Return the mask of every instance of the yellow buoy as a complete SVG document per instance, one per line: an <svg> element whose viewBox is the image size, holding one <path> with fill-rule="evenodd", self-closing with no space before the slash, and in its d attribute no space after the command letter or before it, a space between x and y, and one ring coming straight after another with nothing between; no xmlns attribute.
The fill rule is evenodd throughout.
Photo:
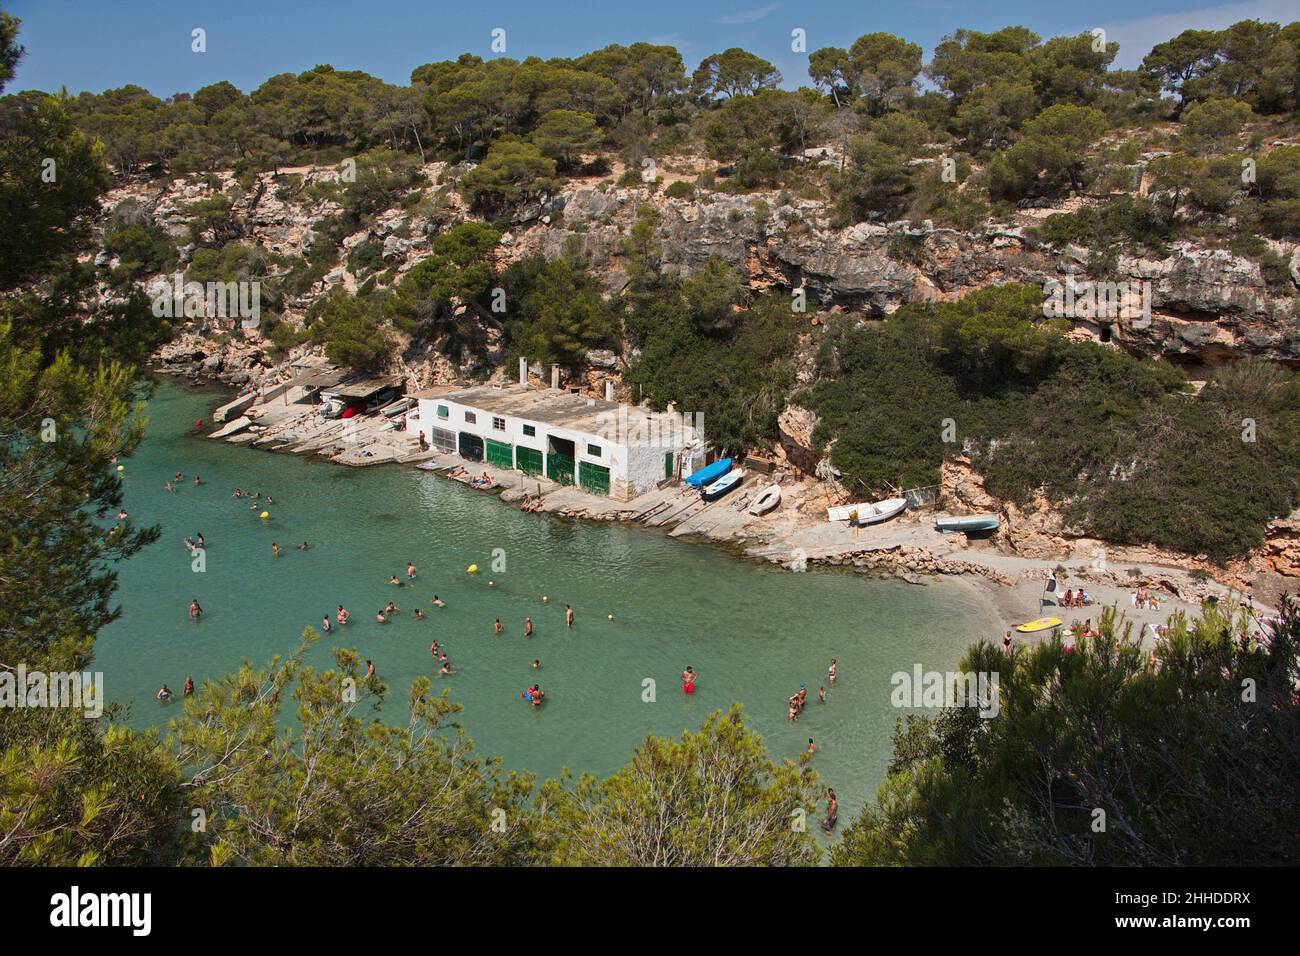
<svg viewBox="0 0 1300 956"><path fill-rule="evenodd" d="M269 512L263 511L260 515L261 520L266 520L270 518Z"/></svg>
<svg viewBox="0 0 1300 956"><path fill-rule="evenodd" d="M608 618L611 622L614 618L613 614L609 614L608 617Z"/></svg>
<svg viewBox="0 0 1300 956"><path fill-rule="evenodd" d="M476 564L470 564L467 569L467 573L472 574L477 573L478 569Z"/></svg>

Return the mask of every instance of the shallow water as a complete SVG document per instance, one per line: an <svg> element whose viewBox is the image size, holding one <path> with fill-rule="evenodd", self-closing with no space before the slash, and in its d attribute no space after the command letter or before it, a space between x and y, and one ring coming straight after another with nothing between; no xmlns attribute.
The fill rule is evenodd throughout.
<svg viewBox="0 0 1300 956"><path fill-rule="evenodd" d="M795 574L642 528L524 514L491 496L407 466L356 469L194 437L193 423L227 398L222 392L191 390L168 379L150 402L148 436L124 470L126 506L134 522L161 524L161 540L118 568L122 617L99 635L95 669L103 671L110 700L133 700L129 723L160 727L181 709L152 699L163 681L178 693L187 674L199 681L293 650L303 629L344 603L354 620L313 650L310 660L325 664L328 645L348 642L390 683L389 718L401 721L406 692L416 675L427 674L465 707L460 719L482 754L500 754L508 767L554 776L562 767L606 775L622 767L645 734L676 735L737 699L775 757L795 756L816 739L815 768L838 793L845 818L872 797L887 764L897 710L890 705L890 675L914 668L952 670L969 642L997 631L991 610L974 593L943 582L921 587L839 573ZM195 573L182 540L200 531L207 541L206 572ZM267 522L231 493L238 487L274 497ZM434 638L444 643L457 673L439 680L428 650ZM786 700L803 682L811 700L797 724L786 722ZM815 701L831 657L838 659L839 678L825 707ZM534 711L519 696L535 680L548 693L547 705ZM701 674L694 697L683 696L678 676L687 664ZM375 612L392 599L402 611L391 624L375 624ZM414 584L393 588L391 574L405 582L408 559L419 568ZM198 624L186 617L189 600L197 598L207 613ZM162 487L178 469L187 476L174 495ZM642 701L646 678L655 680L655 702ZM564 627L564 603L575 608L575 627ZM524 617L533 618L535 637L523 638ZM493 571L494 548L504 555L505 569ZM506 634L495 638L491 622L500 616ZM415 605L427 611L426 621L413 620ZM436 592L447 607L431 606Z"/></svg>

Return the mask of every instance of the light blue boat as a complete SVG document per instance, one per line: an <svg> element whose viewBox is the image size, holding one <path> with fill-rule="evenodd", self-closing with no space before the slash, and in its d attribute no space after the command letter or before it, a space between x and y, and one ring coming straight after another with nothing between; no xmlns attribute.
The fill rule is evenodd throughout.
<svg viewBox="0 0 1300 956"><path fill-rule="evenodd" d="M701 468L684 479L684 484L689 487L699 489L721 477L731 470L732 464L732 458L723 458Z"/></svg>
<svg viewBox="0 0 1300 956"><path fill-rule="evenodd" d="M1000 519L997 514L981 514L977 515L938 517L935 522L935 529L943 533L992 531L999 527Z"/></svg>

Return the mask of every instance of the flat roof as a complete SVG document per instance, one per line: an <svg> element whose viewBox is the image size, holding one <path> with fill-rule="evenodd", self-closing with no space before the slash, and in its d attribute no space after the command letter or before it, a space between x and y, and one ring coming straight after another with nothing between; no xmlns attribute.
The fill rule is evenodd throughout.
<svg viewBox="0 0 1300 956"><path fill-rule="evenodd" d="M407 391L406 396L410 398L430 398L444 396L451 392L463 389L463 385L436 385L414 391Z"/></svg>
<svg viewBox="0 0 1300 956"><path fill-rule="evenodd" d="M362 399L371 397L387 388L400 386L404 380L402 376L380 376L367 378L354 379L329 390L342 397Z"/></svg>
<svg viewBox="0 0 1300 956"><path fill-rule="evenodd" d="M679 429L683 420L677 413L655 412L645 408L571 394L563 390L529 385L513 384L508 386L480 385L423 397L440 397L487 413L519 418L596 435L600 435L610 424L610 415L618 416L621 410L628 429L644 428L653 435L652 426Z"/></svg>

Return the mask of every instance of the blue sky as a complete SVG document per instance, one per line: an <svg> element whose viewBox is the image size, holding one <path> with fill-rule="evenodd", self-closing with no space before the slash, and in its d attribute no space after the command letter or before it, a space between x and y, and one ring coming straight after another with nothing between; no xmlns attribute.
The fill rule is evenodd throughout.
<svg viewBox="0 0 1300 956"><path fill-rule="evenodd" d="M226 78L247 92L275 73L302 71L320 63L369 72L391 82L406 83L414 66L471 52L491 58L491 29L505 28L508 57L577 55L610 43L643 40L677 45L689 69L705 55L732 46L742 46L776 63L790 88L807 82L806 57L790 52L791 30L805 29L809 51L828 45L846 46L861 34L879 30L898 34L922 45L928 55L937 41L956 28L990 29L1023 23L1042 35L1073 34L1100 27L1121 44L1120 65L1134 66L1152 44L1189 28L1216 28L1247 18L1287 22L1300 17L1298 0L1251 0L1223 5L1192 0L1094 0L1086 4L1052 4L1037 0L778 0L648 0L621 3L548 0L475 2L427 0L77 0L0 0L0 6L24 20L20 40L28 50L9 89L99 91L134 82L163 97ZM207 53L191 52L191 32L196 26L207 30Z"/></svg>

